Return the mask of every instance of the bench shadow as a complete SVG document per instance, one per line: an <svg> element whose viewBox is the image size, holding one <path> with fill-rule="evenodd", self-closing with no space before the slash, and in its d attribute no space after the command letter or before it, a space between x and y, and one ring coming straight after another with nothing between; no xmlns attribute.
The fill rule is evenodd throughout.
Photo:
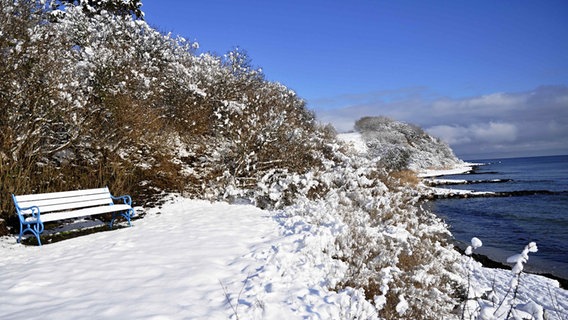
<svg viewBox="0 0 568 320"><path fill-rule="evenodd" d="M128 227L128 224L124 219L120 219L114 224L112 229L109 228L110 216L109 217L95 218L85 217L87 218L66 220L56 222L44 223L45 230L41 235L41 240L43 244L53 243L73 238L92 234L96 233L116 230ZM27 245L38 246L37 238L33 235L29 234L22 238L21 244Z"/></svg>

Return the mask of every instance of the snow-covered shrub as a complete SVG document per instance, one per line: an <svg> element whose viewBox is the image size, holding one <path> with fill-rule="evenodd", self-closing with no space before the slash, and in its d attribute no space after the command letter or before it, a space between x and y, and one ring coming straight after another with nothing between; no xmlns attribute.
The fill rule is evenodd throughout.
<svg viewBox="0 0 568 320"><path fill-rule="evenodd" d="M235 66L232 61L227 67L232 73L225 75L225 83L215 84L211 88L204 87L207 96L202 99L211 106L208 119L210 131L200 136L188 136L186 142L197 147L202 156L194 160L195 173L202 177L208 177L208 183L218 181L213 187L235 190L254 190L261 179L275 169L300 174L319 167L326 148L326 134L316 123L312 114L308 112L303 101L291 90L280 84L266 81L258 71L246 66ZM224 196L226 192L212 192Z"/></svg>
<svg viewBox="0 0 568 320"><path fill-rule="evenodd" d="M307 175L293 175L286 172L275 172L261 181L259 192L276 201L285 201L295 194L293 210L285 209L288 213L295 212L297 216L290 219L301 220L306 224L330 228L330 234L335 235L335 245L322 250L332 258L342 261L347 266L342 280L331 287L338 292L346 292L353 288L355 292L362 292L366 298L376 309L376 315L382 319L448 319L457 318L454 309L458 306L461 278L459 271L459 255L448 242L449 234L443 223L430 212L419 207L417 193L368 159L342 153L337 146L335 157L325 162L323 169L314 171Z"/></svg>
<svg viewBox="0 0 568 320"><path fill-rule="evenodd" d="M8 184L3 185L7 194L14 192L37 192L41 185L48 186L49 178L30 173L38 171L37 164L61 171L66 165L70 176L75 177L111 161L122 165L124 177L102 177L91 182L96 185L111 180L132 181L126 192L136 187L134 175L149 181L200 197L205 193L209 199L227 198L231 194L250 194L259 180L273 170L285 170L291 173L304 173L318 165L320 156L325 151L326 139L302 100L291 90L280 84L266 81L260 70L252 67L246 53L237 48L222 58L209 54L194 55L197 44L162 34L138 19L139 1L73 1L53 2L54 8L45 2L1 0L0 49L3 63L0 67L0 103L3 111L0 115L0 141L4 172L19 172L19 176L34 177L29 183L18 187ZM183 147L188 153L179 159L176 147ZM2 202L3 212L9 211L10 200ZM124 6L123 10L114 5Z"/></svg>
<svg viewBox="0 0 568 320"><path fill-rule="evenodd" d="M16 4L12 1L2 1L0 16L0 53L2 61L0 68L0 91L2 96L0 100L1 116L1 144L6 158L17 161L36 156L50 156L62 149L73 139L77 128L68 111L73 108L73 104L66 99L68 93L61 89L66 80L60 69L65 66L65 61L61 61L60 53L66 44L66 37L60 34L52 24L46 23L47 16L35 1L23 1Z"/></svg>
<svg viewBox="0 0 568 320"><path fill-rule="evenodd" d="M463 268L465 273L464 277L467 281L466 290L464 296L464 302L462 306L461 319L468 319L472 317L480 311L477 299L486 293L484 292L478 292L476 287L473 286L472 281L474 264L475 262L472 256L474 250L482 246L482 241L475 237L471 239L471 244L467 246L467 247L464 253L467 258L464 258Z"/></svg>
<svg viewBox="0 0 568 320"><path fill-rule="evenodd" d="M347 192L341 195L346 203L363 203L357 206L358 210L347 207L343 209L346 223L350 226L347 233L338 239L342 254L340 258L349 260L349 267L344 286L364 288L368 299L375 302L380 315L386 319L437 319L441 315L448 319L455 305L456 291L458 284L456 273L456 256L447 241L449 235L441 222L431 213L420 209L417 205L415 196L411 190L400 190L396 192L385 190L383 185L379 184L361 195L361 191Z"/></svg>
<svg viewBox="0 0 568 320"><path fill-rule="evenodd" d="M75 140L78 127L72 116L73 102L68 99L68 92L63 89L66 78L62 71L67 66L67 62L60 55L66 46L66 36L58 32L55 26L49 23L49 18L40 2L32 1L13 1L1 0L0 6L0 88L0 176L3 181L0 185L0 207L4 216L8 219L7 211L13 206L9 197L11 192L28 191L38 179L38 170L43 169L37 164L43 164L56 155L64 155L63 150ZM41 186L35 185L37 191Z"/></svg>

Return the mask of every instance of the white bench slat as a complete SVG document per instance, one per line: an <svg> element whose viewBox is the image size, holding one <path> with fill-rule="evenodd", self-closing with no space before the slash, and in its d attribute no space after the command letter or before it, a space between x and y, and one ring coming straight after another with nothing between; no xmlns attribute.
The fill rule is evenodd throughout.
<svg viewBox="0 0 568 320"><path fill-rule="evenodd" d="M106 204L110 204L112 201L110 194L96 194L94 195L90 195L73 197L69 197L56 199L52 199L33 201L18 201L19 208L24 208L32 206L36 206L40 208L41 212L47 212L51 211L64 210L68 209L82 207L76 204L85 203L84 207L89 206ZM91 205L87 204L92 201L104 201L101 203L96 203ZM57 205L61 208L49 208ZM64 206L68 205L68 207Z"/></svg>
<svg viewBox="0 0 568 320"><path fill-rule="evenodd" d="M99 214L114 212L127 210L131 208L129 205L123 204L116 204L118 205L107 206L103 206L83 209L71 211L66 211L51 213L44 216L40 214L41 221L45 223L48 222L75 218L87 216ZM33 220L27 220L32 222Z"/></svg>
<svg viewBox="0 0 568 320"><path fill-rule="evenodd" d="M108 188L98 188L94 189L76 190L73 191L57 192L38 194L33 194L21 195L15 196L18 202L34 201L39 200L55 199L62 198L79 196L97 194L106 194L110 195Z"/></svg>
<svg viewBox="0 0 568 320"><path fill-rule="evenodd" d="M49 213L51 214L53 212L73 209L77 209L104 205L108 206L112 203L110 199L101 199L99 200L95 200L84 202L79 202L63 204L58 205L44 206L39 207L40 209L40 214Z"/></svg>

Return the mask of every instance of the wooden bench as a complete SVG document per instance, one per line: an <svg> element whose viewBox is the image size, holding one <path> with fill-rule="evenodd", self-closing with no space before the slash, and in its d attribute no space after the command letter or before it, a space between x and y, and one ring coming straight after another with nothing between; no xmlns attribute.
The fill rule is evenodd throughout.
<svg viewBox="0 0 568 320"><path fill-rule="evenodd" d="M131 218L134 214L130 195L125 195L117 197L112 196L108 188L104 188L90 189L72 191L22 195L12 195L20 223L20 231L18 242L20 242L23 234L27 232L34 234L41 246L40 236L44 229L44 223L108 213L113 213L109 227L112 228L114 221L117 216L123 216L131 227Z"/></svg>

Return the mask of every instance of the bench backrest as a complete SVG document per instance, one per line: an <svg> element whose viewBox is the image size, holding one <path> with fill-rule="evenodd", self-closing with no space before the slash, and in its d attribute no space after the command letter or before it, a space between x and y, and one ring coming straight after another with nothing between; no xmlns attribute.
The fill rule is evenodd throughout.
<svg viewBox="0 0 568 320"><path fill-rule="evenodd" d="M14 200L18 208L25 208L33 206L37 206L42 214L44 213L58 211L97 206L104 205L111 205L113 202L109 190L106 186L105 188L90 189L60 192L37 194L22 195L14 196ZM27 212L22 212L20 213L24 214Z"/></svg>

